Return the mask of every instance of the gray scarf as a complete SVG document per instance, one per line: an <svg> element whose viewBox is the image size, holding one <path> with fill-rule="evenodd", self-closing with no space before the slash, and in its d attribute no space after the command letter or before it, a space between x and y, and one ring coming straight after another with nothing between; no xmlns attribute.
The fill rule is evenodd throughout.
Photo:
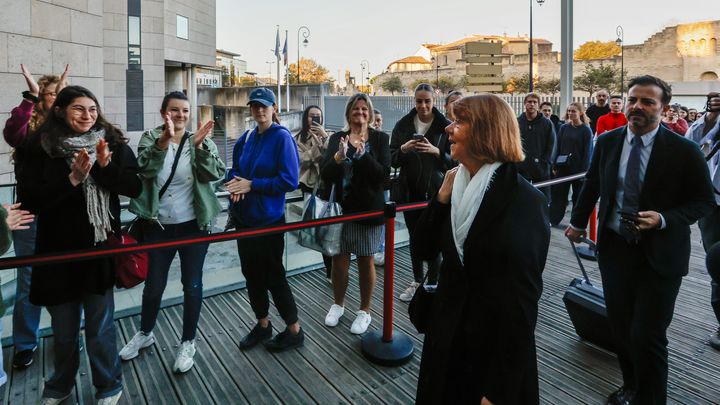
<svg viewBox="0 0 720 405"><path fill-rule="evenodd" d="M94 230L94 243L106 241L107 237L107 233L112 230L110 209L109 205L110 201L110 193L106 190L100 187L95 181L92 176L88 176L82 184L84 194L86 201L86 207L89 220ZM41 142L43 149L52 157L60 157L64 158L70 167L74 159L74 154L85 148L88 153L92 164L96 161L96 146L100 139L104 137L104 129L90 131L76 136L64 136L59 138L57 143L53 146L43 138Z"/></svg>

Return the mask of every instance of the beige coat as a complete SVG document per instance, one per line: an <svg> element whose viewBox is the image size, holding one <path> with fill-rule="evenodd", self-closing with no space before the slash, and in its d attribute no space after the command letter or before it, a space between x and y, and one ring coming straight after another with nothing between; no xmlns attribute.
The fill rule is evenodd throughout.
<svg viewBox="0 0 720 405"><path fill-rule="evenodd" d="M309 135L305 143L300 140L300 133L294 137L297 144L300 160L300 170L299 183L311 189L318 185L320 178L320 163L322 162L327 146L328 137L319 138Z"/></svg>

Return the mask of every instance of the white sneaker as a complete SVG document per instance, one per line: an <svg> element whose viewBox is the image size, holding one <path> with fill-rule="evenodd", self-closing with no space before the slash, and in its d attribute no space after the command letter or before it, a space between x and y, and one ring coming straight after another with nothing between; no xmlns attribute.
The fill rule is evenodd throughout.
<svg viewBox="0 0 720 405"><path fill-rule="evenodd" d="M385 257L384 252L379 252L374 254L374 261L375 265L379 266L383 266L385 261Z"/></svg>
<svg viewBox="0 0 720 405"><path fill-rule="evenodd" d="M188 371L194 364L193 356L196 352L195 343L194 341L183 341L178 351L173 369L174 373L184 373Z"/></svg>
<svg viewBox="0 0 720 405"><path fill-rule="evenodd" d="M103 398L98 400L97 405L116 405L118 402L122 394L122 391L119 391L118 393L112 396Z"/></svg>
<svg viewBox="0 0 720 405"><path fill-rule="evenodd" d="M40 400L39 404L42 405L58 405L62 403L64 401L71 396L72 392L61 398L56 398L42 397Z"/></svg>
<svg viewBox="0 0 720 405"><path fill-rule="evenodd" d="M119 354L122 360L130 360L138 356L140 350L148 347L154 344L155 340L153 331L146 335L142 331L138 331L133 337L121 350Z"/></svg>
<svg viewBox="0 0 720 405"><path fill-rule="evenodd" d="M327 314L325 320L325 324L330 327L335 327L339 323L339 319L343 316L344 312L344 307L336 304L333 304Z"/></svg>
<svg viewBox="0 0 720 405"><path fill-rule="evenodd" d="M371 318L370 314L364 311L360 310L357 313L356 319L353 322L350 329L351 333L356 334L361 334L365 333L367 329L371 322Z"/></svg>
<svg viewBox="0 0 720 405"><path fill-rule="evenodd" d="M400 294L399 299L404 302L407 302L412 301L411 300L414 295L417 288L419 287L420 283L414 282L412 282L409 286L404 292Z"/></svg>

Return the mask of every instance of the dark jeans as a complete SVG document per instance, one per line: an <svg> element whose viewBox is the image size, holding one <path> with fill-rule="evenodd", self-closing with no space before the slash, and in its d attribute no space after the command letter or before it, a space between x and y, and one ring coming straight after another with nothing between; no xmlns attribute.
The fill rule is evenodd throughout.
<svg viewBox="0 0 720 405"><path fill-rule="evenodd" d="M641 247L637 245L629 245L625 239L610 229L604 229L598 252L598 262L601 273L608 315L616 340L618 358L625 386L636 391L635 404L665 404L667 396L668 356L666 331L672 320L675 303L683 277L663 278L650 265Z"/></svg>
<svg viewBox="0 0 720 405"><path fill-rule="evenodd" d="M203 293L202 276L203 266L209 243L202 243L180 248L170 248L161 250L151 251L149 255L149 263L148 276L144 287L142 299L141 330L146 333L151 332L155 326L161 303L162 296L166 287L170 266L177 252L179 252L181 268L181 279L184 294L183 313L183 332L181 341L189 341L195 338L202 302ZM194 235L199 236L207 234L199 229L195 219L181 224L163 224L164 230L157 224L147 224L145 230L145 238L147 242L153 242L190 236Z"/></svg>
<svg viewBox="0 0 720 405"><path fill-rule="evenodd" d="M565 215L568 199L568 193L572 187L572 196L571 198L574 206L576 202L583 184L583 180L575 180L577 181L567 182L556 184L549 188L551 191L551 199L549 211L550 223L553 225L557 225L561 222ZM570 174L558 174L558 177L562 177Z"/></svg>
<svg viewBox="0 0 720 405"><path fill-rule="evenodd" d="M15 303L13 311L13 343L16 352L33 349L37 347L41 307L33 305L29 300L30 283L32 271L31 267L17 267L16 292ZM36 220L28 225L30 229L22 230L17 230L12 232L13 241L16 257L33 255L35 251L36 229Z"/></svg>
<svg viewBox="0 0 720 405"><path fill-rule="evenodd" d="M286 278L286 273L283 263L284 241L284 233L240 239L237 240L238 251L241 263L241 269L245 279L251 307L257 319L262 319L268 317L270 303L268 293L272 294L273 300L280 315L287 326L298 321L297 307L290 288Z"/></svg>
<svg viewBox="0 0 720 405"><path fill-rule="evenodd" d="M404 216L406 227L407 225L410 241L410 247L411 263L415 282L421 283L424 277L424 273L423 269L424 263L419 252L415 251L413 240L417 222L422 214L423 210L415 210L411 211L404 211ZM428 279L427 284L436 284L440 267L442 263L442 259L440 253L432 260L428 261Z"/></svg>
<svg viewBox="0 0 720 405"><path fill-rule="evenodd" d="M109 289L102 295L90 294L86 293L82 298L72 302L46 307L51 316L51 324L54 336L54 374L46 381L43 396L51 398L62 398L71 392L75 384L75 379L80 363L79 340L81 313L84 309L86 347L90 361L93 384L97 390L96 398L100 399L111 396L122 390L122 371L116 347L116 332L114 322L114 305L113 290Z"/></svg>
<svg viewBox="0 0 720 405"><path fill-rule="evenodd" d="M699 220L698 224L701 231L702 240L705 251L709 250L712 245L720 241L720 207L716 206L712 212L707 216ZM720 268L706 268L711 278L711 305L720 326Z"/></svg>

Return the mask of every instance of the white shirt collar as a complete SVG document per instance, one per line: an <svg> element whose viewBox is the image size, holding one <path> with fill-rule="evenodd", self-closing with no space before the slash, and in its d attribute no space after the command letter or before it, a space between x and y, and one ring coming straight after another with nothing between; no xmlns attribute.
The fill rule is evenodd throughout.
<svg viewBox="0 0 720 405"><path fill-rule="evenodd" d="M659 130L660 126L659 124L657 127L650 131L640 136L643 143L645 147L651 144L654 140L654 138ZM630 128L630 126L627 127L626 142L631 144L631 141L635 135Z"/></svg>

